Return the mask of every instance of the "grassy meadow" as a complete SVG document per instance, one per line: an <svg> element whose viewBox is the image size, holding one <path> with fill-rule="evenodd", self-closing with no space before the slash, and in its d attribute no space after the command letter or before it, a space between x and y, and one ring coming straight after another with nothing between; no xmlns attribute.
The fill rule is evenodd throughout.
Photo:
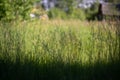
<svg viewBox="0 0 120 80"><path fill-rule="evenodd" d="M120 26L119 22L103 22L105 21L99 22L95 21L91 22L75 20L50 20L44 21L40 20L36 21L32 20L31 21L17 22L17 21L9 23L0 23L0 80L119 80L120 78Z"/></svg>

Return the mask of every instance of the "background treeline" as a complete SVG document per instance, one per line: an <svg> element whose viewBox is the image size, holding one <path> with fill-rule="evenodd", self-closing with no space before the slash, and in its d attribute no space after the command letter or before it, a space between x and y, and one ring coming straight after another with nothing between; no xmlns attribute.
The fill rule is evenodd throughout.
<svg viewBox="0 0 120 80"><path fill-rule="evenodd" d="M0 20L8 21L15 20L19 20L28 19L30 18L30 14L33 8L33 4L38 1L41 1L39 0L18 0L20 1L16 0L0 0ZM63 0L62 3L61 3L56 7L52 9L50 9L47 13L49 17L49 18L54 19L52 18L68 19L76 19L76 18L81 20L90 19L94 17L92 16L96 13L97 9L97 8L94 4L92 8L88 9L84 10L86 9L81 9L75 8L76 3L73 3L76 1L72 0ZM37 10L42 13L43 9L41 12L40 10L42 9ZM66 11L63 9L67 8L67 11Z"/></svg>
<svg viewBox="0 0 120 80"><path fill-rule="evenodd" d="M52 9L48 12L49 19L50 18L54 19L52 18L70 19L74 19L87 20L103 20L101 19L105 18L103 14L102 13L101 11L100 13L101 8L100 10L100 5L99 0L95 0L97 1L93 4L91 4L91 7L87 8L81 8L77 6L81 1L82 3L82 0L78 0L80 1L77 3L73 0L63 0L64 2L60 4L59 3L59 7ZM113 3L120 3L120 0L108 0L104 2ZM113 16L109 16L111 19L111 17L114 18ZM65 11L65 10L67 6L67 11Z"/></svg>
<svg viewBox="0 0 120 80"><path fill-rule="evenodd" d="M62 0L62 2L54 8L53 8L48 11L47 12L48 15L50 19L58 18L63 19L73 19L88 20L96 20L97 18L98 9L99 5L98 7L99 4L97 3L93 4L92 7L85 9L77 8L78 3L77 3L73 0ZM16 0L0 0L0 20L8 21L15 20L19 20L28 19L30 18L30 14L33 8L34 3L36 2L40 2L42 0L18 0L20 1ZM35 12L39 14L39 11L41 14L45 10L41 9L43 7L40 7L40 9L38 9L38 12ZM119 0L109 0L109 2L116 2ZM79 0L81 1L83 0ZM46 14L46 11L45 12Z"/></svg>

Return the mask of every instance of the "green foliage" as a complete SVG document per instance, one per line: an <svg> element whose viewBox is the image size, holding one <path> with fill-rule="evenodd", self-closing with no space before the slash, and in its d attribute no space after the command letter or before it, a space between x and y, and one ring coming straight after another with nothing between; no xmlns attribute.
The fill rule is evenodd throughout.
<svg viewBox="0 0 120 80"><path fill-rule="evenodd" d="M96 3L94 4L89 8L85 10L86 16L88 20L93 20L97 19L97 16L99 3Z"/></svg>
<svg viewBox="0 0 120 80"><path fill-rule="evenodd" d="M30 13L31 7L32 9L33 1L36 1L34 0L18 0L20 1L16 0L1 0L0 7L0 12L1 16L0 14L0 20L9 20L7 21L13 20L24 19L28 19L28 17Z"/></svg>
<svg viewBox="0 0 120 80"><path fill-rule="evenodd" d="M54 19L56 18L61 19L66 19L67 16L65 12L62 10L58 8L55 8L51 9L49 12L48 10L48 14L49 18Z"/></svg>
<svg viewBox="0 0 120 80"><path fill-rule="evenodd" d="M69 18L74 19L86 20L86 16L84 10L77 8L76 8L72 10L71 14L69 14Z"/></svg>
<svg viewBox="0 0 120 80"><path fill-rule="evenodd" d="M71 12L72 13L68 13L62 10L63 9L56 8L51 9L49 12L48 10L48 14L49 18L53 19L57 18L58 19L74 19L85 20L86 18L86 14L85 16L84 10L78 8L74 8Z"/></svg>
<svg viewBox="0 0 120 80"><path fill-rule="evenodd" d="M5 7L4 9L5 5L5 0L0 0L0 19L4 17L5 15Z"/></svg>
<svg viewBox="0 0 120 80"><path fill-rule="evenodd" d="M60 2L58 7L53 9L48 12L49 17L51 18L55 18L68 19L73 19L88 20L93 20L97 19L98 7L99 4L97 3L93 4L92 7L91 7L88 9L84 9L76 8L76 4L77 5L79 4L75 2L77 1L71 0L64 0L60 1ZM83 1L81 0L77 2Z"/></svg>
<svg viewBox="0 0 120 80"><path fill-rule="evenodd" d="M66 4L65 4L68 9L68 12L69 14L72 13L74 5L73 6L74 0L64 0Z"/></svg>

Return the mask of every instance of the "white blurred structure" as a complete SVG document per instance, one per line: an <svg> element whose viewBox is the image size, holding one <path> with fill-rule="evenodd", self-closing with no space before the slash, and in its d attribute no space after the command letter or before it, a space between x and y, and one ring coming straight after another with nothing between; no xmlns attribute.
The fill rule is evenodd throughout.
<svg viewBox="0 0 120 80"><path fill-rule="evenodd" d="M49 9L55 7L55 5L57 1L58 0L41 0L41 2L40 2L43 8L48 11Z"/></svg>
<svg viewBox="0 0 120 80"><path fill-rule="evenodd" d="M83 0L82 2L78 4L78 7L86 9L86 8L90 8L95 2L102 3L106 2L103 0Z"/></svg>
<svg viewBox="0 0 120 80"><path fill-rule="evenodd" d="M30 16L31 18L35 18L36 17L35 14L31 13Z"/></svg>
<svg viewBox="0 0 120 80"><path fill-rule="evenodd" d="M78 2L76 6L77 6L81 8L87 8L92 7L90 6L96 2L103 3L104 3L105 0L73 0L77 2ZM55 7L55 5L60 3L62 0L41 0L41 2L40 2L44 8L45 10L49 10L51 8Z"/></svg>

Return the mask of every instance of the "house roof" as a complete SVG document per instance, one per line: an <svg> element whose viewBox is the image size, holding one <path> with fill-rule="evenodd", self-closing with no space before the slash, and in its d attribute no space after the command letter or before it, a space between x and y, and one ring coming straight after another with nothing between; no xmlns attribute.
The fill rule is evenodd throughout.
<svg viewBox="0 0 120 80"><path fill-rule="evenodd" d="M102 6L102 11L104 15L120 15L120 4L110 3L103 3Z"/></svg>

